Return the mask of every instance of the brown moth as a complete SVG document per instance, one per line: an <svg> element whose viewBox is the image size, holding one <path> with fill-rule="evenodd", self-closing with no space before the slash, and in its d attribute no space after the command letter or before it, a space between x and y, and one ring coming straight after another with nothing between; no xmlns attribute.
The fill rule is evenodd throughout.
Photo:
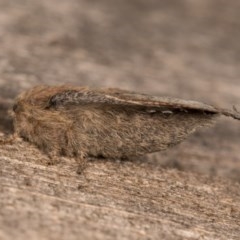
<svg viewBox="0 0 240 240"><path fill-rule="evenodd" d="M128 158L154 152L163 150L180 142L199 127L211 125L219 115L225 115L240 120L240 115L235 111L221 109L195 101L189 101L165 97L158 97L117 89L93 89L85 87L65 86L38 86L23 93L18 96L13 107L13 118L15 135L34 144L48 155L54 161L55 158L61 156L74 157L82 166L86 157L123 158Z"/></svg>

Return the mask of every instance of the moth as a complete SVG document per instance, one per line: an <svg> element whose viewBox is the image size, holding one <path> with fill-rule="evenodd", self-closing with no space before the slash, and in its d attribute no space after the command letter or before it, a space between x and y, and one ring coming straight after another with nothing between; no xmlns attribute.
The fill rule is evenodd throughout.
<svg viewBox="0 0 240 240"><path fill-rule="evenodd" d="M68 86L37 86L21 94L16 98L12 114L14 126L14 137L10 138L9 142L17 136L35 145L50 157L54 161L61 156L65 156L75 158L82 167L88 158L94 157L113 158L129 158L163 150L180 142L199 127L208 126L215 122L215 119L221 115L225 115L240 120L240 114L235 110L229 110L217 108L206 104L195 101L190 101L166 97L160 97L129 91L111 88L103 89L94 89L86 87Z"/></svg>

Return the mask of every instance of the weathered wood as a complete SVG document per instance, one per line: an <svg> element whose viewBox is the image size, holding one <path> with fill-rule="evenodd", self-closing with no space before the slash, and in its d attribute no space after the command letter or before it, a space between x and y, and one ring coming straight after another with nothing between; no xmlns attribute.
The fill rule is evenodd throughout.
<svg viewBox="0 0 240 240"><path fill-rule="evenodd" d="M32 239L41 239L45 238L52 239L77 239L81 237L92 237L96 239L111 238L127 239L152 238L164 237L168 239L197 239L203 237L210 239L238 239L240 232L239 226L240 222L240 201L239 184L196 174L180 172L173 169L165 169L139 161L135 162L97 161L90 163L84 175L80 176L75 173L76 162L65 159L60 164L53 166L45 166L40 161L45 157L32 147L25 143L12 146L1 147L1 207L0 211L1 217L1 231L2 239L19 239L27 236Z"/></svg>
<svg viewBox="0 0 240 240"><path fill-rule="evenodd" d="M38 84L57 84L69 82L73 84L81 85L118 87L155 94L198 100L221 107L227 107L240 102L239 46L239 2L233 0L225 1L214 0L190 1L129 1L125 0L117 1L104 0L100 1L75 1L43 0L39 1L15 0L10 1L0 0L0 131L7 133L12 132L12 125L7 113L17 93ZM84 174L79 176L76 172L77 165L73 159L64 158L56 165L50 166L46 165L47 157L33 146L25 142L18 142L12 145L0 146L0 239L168 239L240 239L240 160L239 156L240 124L234 120L223 118L213 128L198 131L182 144L165 152L153 154L142 158L125 161L99 159L91 161Z"/></svg>

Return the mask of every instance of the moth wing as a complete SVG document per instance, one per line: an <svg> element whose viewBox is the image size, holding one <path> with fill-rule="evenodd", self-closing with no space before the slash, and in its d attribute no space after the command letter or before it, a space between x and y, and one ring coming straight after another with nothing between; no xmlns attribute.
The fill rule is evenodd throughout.
<svg viewBox="0 0 240 240"><path fill-rule="evenodd" d="M69 105L97 104L100 105L115 105L133 107L145 107L150 109L152 108L156 109L173 110L179 109L179 110L204 112L216 114L221 114L235 118L240 120L240 115L238 112L230 110L222 109L196 101L186 100L176 98L166 97L153 96L145 94L113 88L96 90L85 88L74 89L66 90L56 94L49 100L49 106L61 106L63 107Z"/></svg>
<svg viewBox="0 0 240 240"><path fill-rule="evenodd" d="M216 107L203 103L197 101L178 99L178 98L154 96L140 93L133 92L119 89L113 89L115 88L111 89L108 89L106 94L111 98L113 97L128 104L136 105L140 105L148 107L154 107L165 108L170 110L173 109L177 109L189 111L193 110L194 111L205 112L215 114L221 114L235 119L240 120L240 114L234 105L233 110L225 109Z"/></svg>
<svg viewBox="0 0 240 240"><path fill-rule="evenodd" d="M110 98L117 99L117 100L129 105L139 105L149 107L156 107L173 109L192 110L206 111L207 112L217 113L218 111L215 107L196 101L189 100L185 100L176 98L162 96L162 97L158 96L154 96L140 93L116 89L109 89L108 94L106 92L106 96L110 99Z"/></svg>

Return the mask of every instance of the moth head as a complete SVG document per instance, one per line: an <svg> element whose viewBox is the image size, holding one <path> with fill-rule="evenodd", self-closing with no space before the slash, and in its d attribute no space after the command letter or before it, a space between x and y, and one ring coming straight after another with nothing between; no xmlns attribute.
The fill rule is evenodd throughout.
<svg viewBox="0 0 240 240"><path fill-rule="evenodd" d="M8 114L12 117L14 117L18 114L22 112L24 108L24 104L16 98L13 105L12 105L11 109L8 110Z"/></svg>
<svg viewBox="0 0 240 240"><path fill-rule="evenodd" d="M19 120L21 117L22 116L27 114L31 114L34 109L38 109L42 107L47 101L48 98L43 96L43 94L38 94L41 93L43 89L44 91L43 87L39 88L34 88L25 92L24 92L17 96L11 110L9 112L12 117Z"/></svg>
<svg viewBox="0 0 240 240"><path fill-rule="evenodd" d="M23 109L23 108L22 104L21 104L17 102L15 102L12 108L12 114L16 114L22 111Z"/></svg>

